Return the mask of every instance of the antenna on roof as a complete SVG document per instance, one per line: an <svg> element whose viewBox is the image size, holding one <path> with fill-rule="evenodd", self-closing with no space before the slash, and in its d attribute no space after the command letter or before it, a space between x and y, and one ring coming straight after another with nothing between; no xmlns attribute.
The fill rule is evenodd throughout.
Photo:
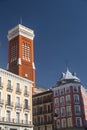
<svg viewBox="0 0 87 130"><path fill-rule="evenodd" d="M22 17L20 17L20 23L22 26Z"/></svg>
<svg viewBox="0 0 87 130"><path fill-rule="evenodd" d="M67 59L65 62L67 70L69 70L69 64Z"/></svg>

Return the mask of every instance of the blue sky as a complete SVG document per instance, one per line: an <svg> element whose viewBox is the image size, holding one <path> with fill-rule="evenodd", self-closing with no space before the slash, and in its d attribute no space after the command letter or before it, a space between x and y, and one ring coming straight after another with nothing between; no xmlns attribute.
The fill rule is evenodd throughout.
<svg viewBox="0 0 87 130"><path fill-rule="evenodd" d="M20 17L22 17L22 24L34 30L35 35L34 44L35 57L36 73L36 82L38 86L46 88L51 87L56 84L56 83L60 76L61 72L65 72L66 70L66 66L68 65L70 71L73 72L73 71L77 73L77 75L81 80L82 84L87 88L87 0L0 0L0 67L5 69L7 64L8 56L8 43L7 36L8 30L14 27L20 23Z"/></svg>

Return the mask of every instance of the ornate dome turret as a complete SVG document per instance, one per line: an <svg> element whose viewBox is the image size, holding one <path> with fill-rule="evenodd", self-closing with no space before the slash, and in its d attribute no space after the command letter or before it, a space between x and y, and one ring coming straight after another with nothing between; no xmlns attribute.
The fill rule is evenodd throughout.
<svg viewBox="0 0 87 130"><path fill-rule="evenodd" d="M75 72L73 73L70 72L68 68L67 67L67 71L64 73L62 73L60 78L57 83L59 85L69 83L74 83L72 82L76 83L80 83L80 79L77 77Z"/></svg>

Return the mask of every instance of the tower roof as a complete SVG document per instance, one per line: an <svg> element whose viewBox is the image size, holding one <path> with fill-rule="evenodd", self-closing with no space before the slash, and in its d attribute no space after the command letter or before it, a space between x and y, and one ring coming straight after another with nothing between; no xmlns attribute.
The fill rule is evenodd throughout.
<svg viewBox="0 0 87 130"><path fill-rule="evenodd" d="M57 83L57 85L60 85L70 83L80 83L80 79L76 76L76 73L71 73L67 67L67 71L64 73L62 73L60 78Z"/></svg>
<svg viewBox="0 0 87 130"><path fill-rule="evenodd" d="M21 35L32 40L33 40L34 36L34 31L20 24L17 25L17 26L8 31L8 41L9 41L19 35Z"/></svg>

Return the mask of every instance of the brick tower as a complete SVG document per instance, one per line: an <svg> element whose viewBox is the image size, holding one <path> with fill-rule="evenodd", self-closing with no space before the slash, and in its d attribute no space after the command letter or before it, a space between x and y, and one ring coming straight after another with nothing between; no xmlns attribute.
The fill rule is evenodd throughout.
<svg viewBox="0 0 87 130"><path fill-rule="evenodd" d="M28 79L33 81L34 83L34 88L35 86L35 72L34 57L34 48L33 44L34 34L33 30L30 29L20 24L18 25L12 29L8 31L8 44L9 42L8 47L8 63L7 67L8 71L9 71L16 74L20 76Z"/></svg>

